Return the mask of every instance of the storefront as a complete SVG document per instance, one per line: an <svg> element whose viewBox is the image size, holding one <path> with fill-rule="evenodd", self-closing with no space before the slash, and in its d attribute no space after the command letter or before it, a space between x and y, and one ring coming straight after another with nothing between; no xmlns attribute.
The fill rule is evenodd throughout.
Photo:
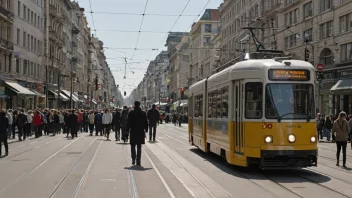
<svg viewBox="0 0 352 198"><path fill-rule="evenodd" d="M338 67L324 72L324 79L320 89L322 109L324 114L335 114L335 115L339 112L343 110L348 114L352 114L352 67L344 67L338 68Z"/></svg>
<svg viewBox="0 0 352 198"><path fill-rule="evenodd" d="M8 108L15 109L22 108L26 110L32 109L36 108L34 102L36 98L36 93L33 92L27 88L21 85L14 81L9 81L5 80L7 81L2 81L0 87L1 91L0 92L3 93L0 100L1 100L0 104L2 108L10 109Z"/></svg>
<svg viewBox="0 0 352 198"><path fill-rule="evenodd" d="M79 100L78 95L79 94L73 93L72 94L72 98L73 108L80 108L82 101ZM70 105L71 92L67 90L61 90L61 93L64 94L65 97L68 98L68 104L69 106L66 108L70 107Z"/></svg>

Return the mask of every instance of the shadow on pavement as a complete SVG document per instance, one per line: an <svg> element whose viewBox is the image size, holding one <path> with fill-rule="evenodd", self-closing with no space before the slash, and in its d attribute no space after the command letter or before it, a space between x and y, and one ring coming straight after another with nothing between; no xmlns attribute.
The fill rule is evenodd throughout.
<svg viewBox="0 0 352 198"><path fill-rule="evenodd" d="M127 167L123 168L129 170L141 171L145 171L152 170L152 168L144 168L143 166L139 166L133 165L135 166Z"/></svg>
<svg viewBox="0 0 352 198"><path fill-rule="evenodd" d="M309 170L303 169L283 169L263 170L258 167L241 167L229 164L222 158L215 154L211 153L206 153L196 148L191 148L190 151L198 155L204 159L223 171L229 174L240 178L258 180L275 180L275 182L284 183L294 183L298 182L300 183L307 182L307 180L310 180L316 183L324 183L331 180L331 178L325 175L320 174ZM310 177L308 179L304 176Z"/></svg>

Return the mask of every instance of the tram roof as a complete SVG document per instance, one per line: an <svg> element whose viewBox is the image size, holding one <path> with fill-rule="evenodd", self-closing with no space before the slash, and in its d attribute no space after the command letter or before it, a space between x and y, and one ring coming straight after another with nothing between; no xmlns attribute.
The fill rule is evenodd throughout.
<svg viewBox="0 0 352 198"><path fill-rule="evenodd" d="M208 79L204 79L200 81L195 83L194 84L190 86L189 90L191 93L196 92L202 89L203 87L204 89L205 83L207 80Z"/></svg>

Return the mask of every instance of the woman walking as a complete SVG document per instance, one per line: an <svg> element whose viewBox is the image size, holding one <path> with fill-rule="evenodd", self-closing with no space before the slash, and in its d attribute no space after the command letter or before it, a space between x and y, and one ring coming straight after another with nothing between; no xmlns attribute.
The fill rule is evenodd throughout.
<svg viewBox="0 0 352 198"><path fill-rule="evenodd" d="M90 136L94 135L93 134L95 121L95 116L93 111L90 111L90 113L88 117L89 122L89 126Z"/></svg>
<svg viewBox="0 0 352 198"><path fill-rule="evenodd" d="M341 149L342 147L343 159L343 167L346 167L346 150L348 138L349 130L349 124L346 119L347 116L345 112L344 113L343 111L339 113L338 118L334 123L332 129L332 133L335 133L335 139L337 147L337 151L336 155L337 161L336 166L339 166L339 161Z"/></svg>

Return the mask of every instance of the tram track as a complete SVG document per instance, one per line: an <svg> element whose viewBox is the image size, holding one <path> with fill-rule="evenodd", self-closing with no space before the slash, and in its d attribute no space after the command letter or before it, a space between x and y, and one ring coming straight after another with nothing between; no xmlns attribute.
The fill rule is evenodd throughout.
<svg viewBox="0 0 352 198"><path fill-rule="evenodd" d="M57 191L66 179L68 176L77 165L80 161L84 155L97 139L99 137L97 137L93 139L88 146L80 155L73 165L71 167L69 170L59 182L57 186L54 189L49 196L49 198L53 197Z"/></svg>
<svg viewBox="0 0 352 198"><path fill-rule="evenodd" d="M57 151L53 154L40 163L40 164L33 168L28 171L27 171L20 176L18 177L12 182L6 186L2 189L0 191L0 195L6 190L13 186L15 184L23 178L28 175L32 173L37 170L51 159L61 152L62 151L77 141L83 137L79 137L75 139L74 140L67 144L59 150Z"/></svg>
<svg viewBox="0 0 352 198"><path fill-rule="evenodd" d="M0 159L0 165L7 161L28 152L42 147L60 139L62 138L60 137L55 139L54 139L47 142L39 146L37 146L19 153L12 155L2 159ZM32 144L34 143L29 143L31 144L25 145L28 146ZM14 149L11 150L14 150L18 148L20 147L18 147ZM21 146L20 148L24 147L25 146ZM9 151L11 151L10 149Z"/></svg>

